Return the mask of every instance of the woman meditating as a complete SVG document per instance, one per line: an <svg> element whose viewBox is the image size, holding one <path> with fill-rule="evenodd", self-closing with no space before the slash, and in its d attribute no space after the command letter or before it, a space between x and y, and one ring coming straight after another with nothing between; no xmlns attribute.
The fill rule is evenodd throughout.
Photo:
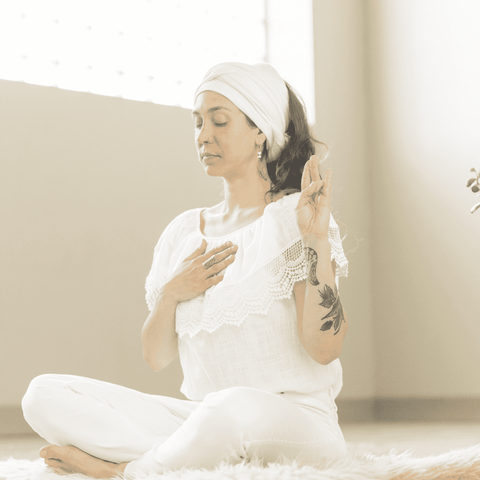
<svg viewBox="0 0 480 480"><path fill-rule="evenodd" d="M22 403L26 420L38 434L51 443L39 451L46 464L59 474L80 472L95 478L109 478L118 475L130 478L151 472L161 473L182 468L212 468L224 461L233 464L258 458L265 464L285 459L313 465L323 458L346 454L345 442L338 424L335 400L342 386L342 369L338 358L348 326L337 289L339 276L346 276L347 266L337 226L330 213L332 171L328 170L322 180L312 137L302 103L273 67L267 64L222 63L209 70L197 90L192 114L199 159L208 175L223 178L225 200L213 207L188 210L169 223L155 248L152 268L146 280L147 301L150 311L141 335L145 360L157 372L179 355L184 375L181 390L188 400L146 394L102 381L68 375L41 375L32 381Z"/></svg>

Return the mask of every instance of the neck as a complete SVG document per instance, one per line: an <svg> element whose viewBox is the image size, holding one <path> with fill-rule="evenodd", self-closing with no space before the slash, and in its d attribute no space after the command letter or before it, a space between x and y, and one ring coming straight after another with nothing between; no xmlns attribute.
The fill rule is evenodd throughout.
<svg viewBox="0 0 480 480"><path fill-rule="evenodd" d="M244 213L249 213L253 210L257 209L261 209L262 213L264 208L269 200L264 195L271 189L270 179L265 180L261 177L256 167L242 175L230 179L224 178L224 189L225 209L224 214L228 216L235 216Z"/></svg>

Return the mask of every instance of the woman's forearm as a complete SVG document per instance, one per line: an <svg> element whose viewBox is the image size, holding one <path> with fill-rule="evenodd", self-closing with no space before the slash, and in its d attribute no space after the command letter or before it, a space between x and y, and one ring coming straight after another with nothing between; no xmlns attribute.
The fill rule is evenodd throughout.
<svg viewBox="0 0 480 480"><path fill-rule="evenodd" d="M154 371L158 371L167 366L178 354L178 345L177 334L175 330L175 315L177 303L164 287L158 294L155 304L142 329L141 335L144 358Z"/></svg>
<svg viewBox="0 0 480 480"><path fill-rule="evenodd" d="M305 251L308 262L308 275L305 288L305 297L303 313L299 328L299 333L302 344L311 357L321 364L327 364L339 357L347 328L347 322L335 282L335 274L331 259L331 247L327 238L320 238L312 235L305 238Z"/></svg>

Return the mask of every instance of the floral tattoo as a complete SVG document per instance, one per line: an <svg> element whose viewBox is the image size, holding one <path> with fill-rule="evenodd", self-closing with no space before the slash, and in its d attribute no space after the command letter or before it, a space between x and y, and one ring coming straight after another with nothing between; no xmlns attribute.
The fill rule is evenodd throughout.
<svg viewBox="0 0 480 480"><path fill-rule="evenodd" d="M334 336L339 332L342 323L346 321L344 317L342 304L341 303L337 288L332 289L331 287L325 284L322 290L317 290L322 300L322 301L319 305L330 310L328 314L321 319L323 320L327 320L320 328L321 331L325 331L330 330L333 326L335 331ZM305 247L305 254L308 267L308 280L312 286L317 286L321 283L317 280L316 271L318 260L318 256L315 250L309 247Z"/></svg>
<svg viewBox="0 0 480 480"><path fill-rule="evenodd" d="M319 304L325 308L331 308L330 312L325 316L321 319L323 320L331 318L332 319L325 322L322 326L320 330L323 331L329 330L333 326L335 331L334 336L339 332L341 325L345 320L343 312L343 308L339 297L337 287L333 290L327 285L325 285L323 291L318 291L323 301Z"/></svg>

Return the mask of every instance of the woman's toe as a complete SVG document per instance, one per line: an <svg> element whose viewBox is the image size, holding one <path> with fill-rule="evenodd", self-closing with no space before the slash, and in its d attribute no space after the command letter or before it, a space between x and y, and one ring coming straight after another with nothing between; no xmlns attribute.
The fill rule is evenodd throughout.
<svg viewBox="0 0 480 480"><path fill-rule="evenodd" d="M52 447L55 447L52 445L49 445L42 447L39 452L39 456L43 458L50 458L52 457L51 453L53 452Z"/></svg>

